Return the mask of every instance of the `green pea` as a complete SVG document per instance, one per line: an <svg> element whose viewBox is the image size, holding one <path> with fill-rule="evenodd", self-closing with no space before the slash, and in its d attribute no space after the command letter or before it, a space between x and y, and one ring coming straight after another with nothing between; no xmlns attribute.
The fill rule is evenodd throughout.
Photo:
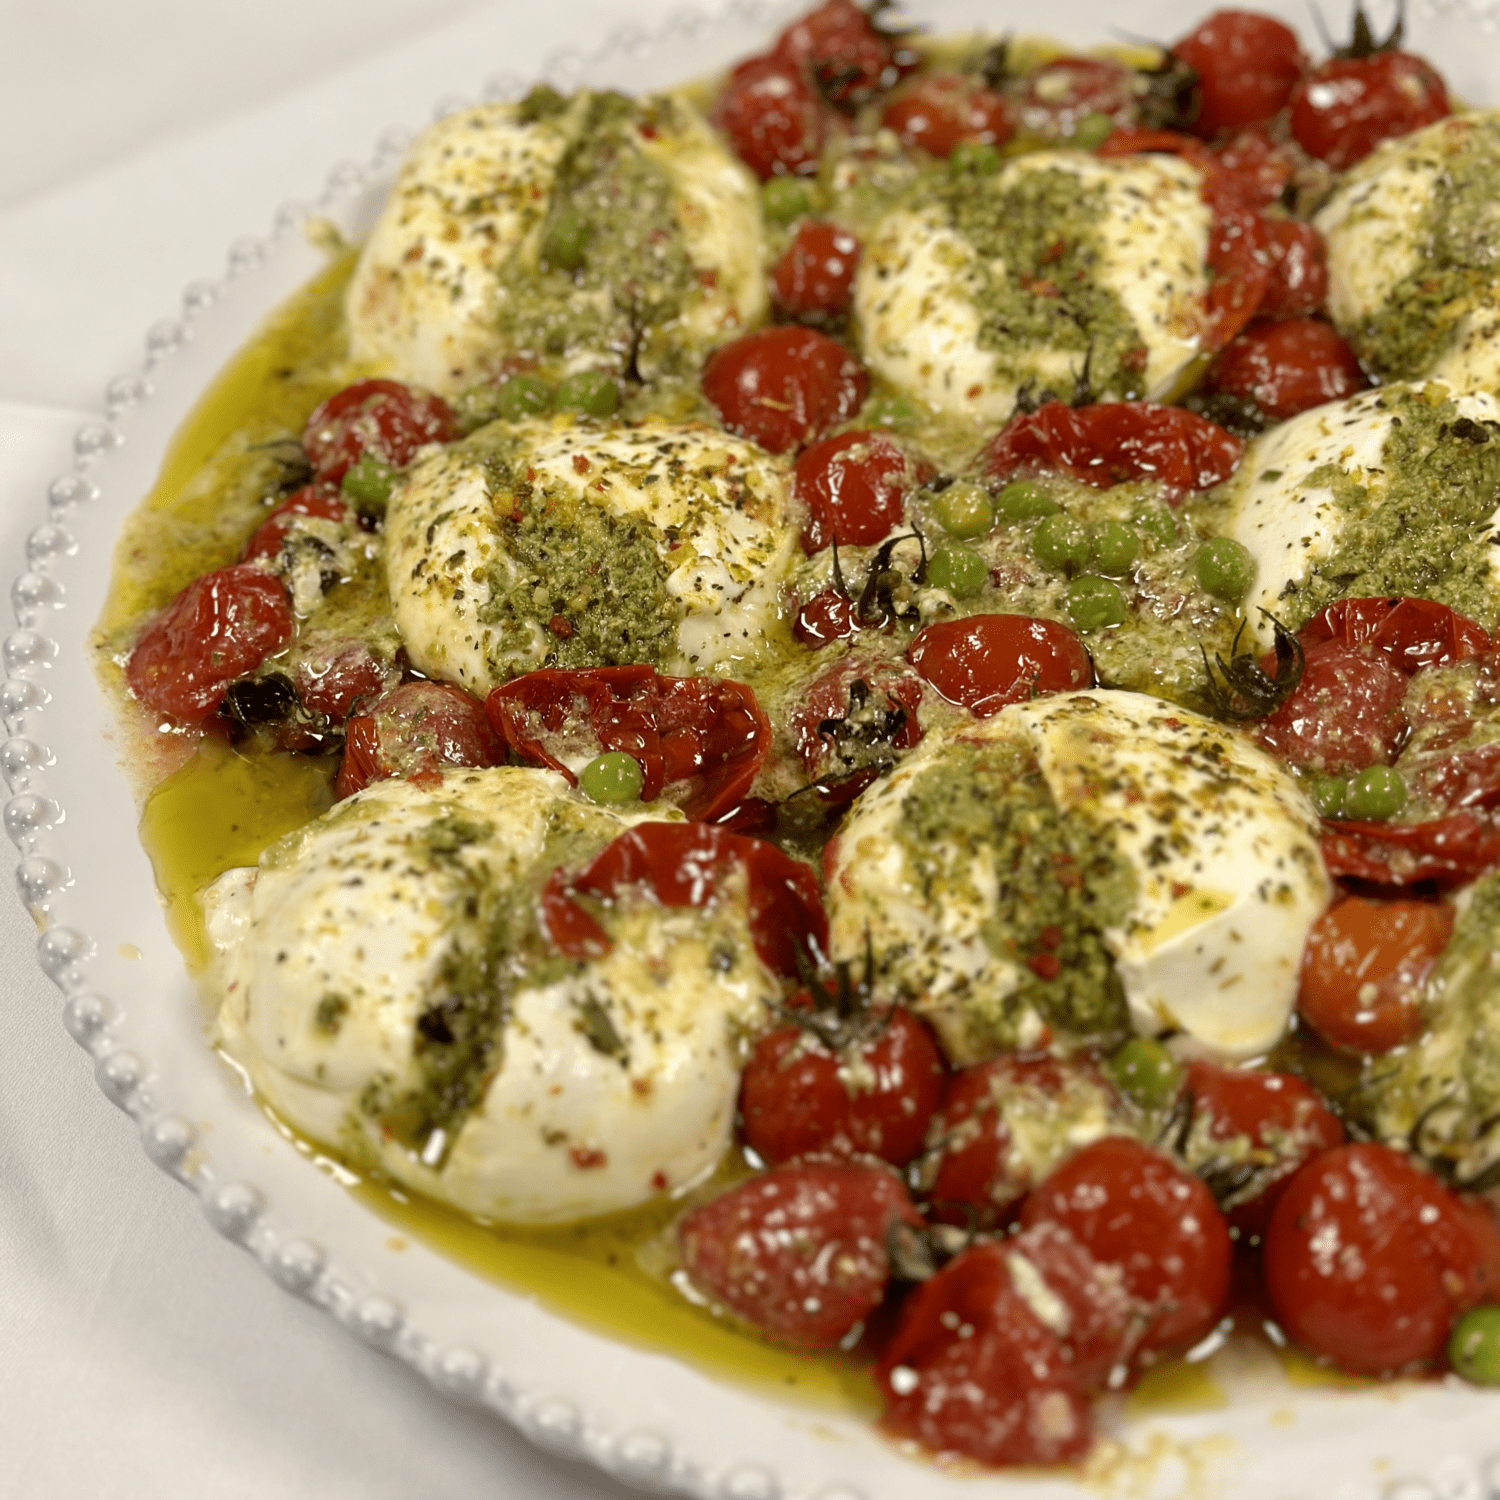
<svg viewBox="0 0 1500 1500"><path fill-rule="evenodd" d="M812 196L806 184L794 177L779 175L771 178L762 185L762 203L765 217L779 224L789 224L795 219L811 212L813 208Z"/></svg>
<svg viewBox="0 0 1500 1500"><path fill-rule="evenodd" d="M1471 1309L1460 1318L1454 1328L1448 1344L1449 1359L1455 1374L1475 1385L1500 1386L1500 1306L1485 1306Z"/></svg>
<svg viewBox="0 0 1500 1500"><path fill-rule="evenodd" d="M1032 536L1032 549L1037 559L1047 566L1059 570L1082 567L1088 563L1092 549L1088 528L1080 520L1060 512L1046 517L1040 522Z"/></svg>
<svg viewBox="0 0 1500 1500"><path fill-rule="evenodd" d="M1000 154L994 145L987 143L961 142L954 147L949 157L949 170L954 175L991 175L999 170L1001 163Z"/></svg>
<svg viewBox="0 0 1500 1500"><path fill-rule="evenodd" d="M1356 820L1381 820L1390 818L1403 809L1407 800L1407 788L1401 774L1391 767L1377 765L1368 768L1351 777L1348 782L1343 811L1345 817Z"/></svg>
<svg viewBox="0 0 1500 1500"><path fill-rule="evenodd" d="M1150 1110L1162 1109L1171 1103L1179 1091L1183 1075L1181 1065L1164 1045L1152 1038L1135 1037L1123 1045L1107 1060L1106 1068L1121 1092L1142 1108Z"/></svg>
<svg viewBox="0 0 1500 1500"><path fill-rule="evenodd" d="M1129 607L1125 595L1116 584L1098 576L1085 574L1073 579L1067 587L1066 602L1069 615L1078 629L1087 630L1108 628L1122 624L1129 614Z"/></svg>
<svg viewBox="0 0 1500 1500"><path fill-rule="evenodd" d="M542 258L552 267L569 272L576 271L583 265L592 233L591 227L579 213L570 209L563 209L552 220L545 233L541 249Z"/></svg>
<svg viewBox="0 0 1500 1500"><path fill-rule="evenodd" d="M1069 140L1069 144L1081 150L1092 150L1101 144L1110 135L1114 128L1114 121L1109 115L1099 112L1090 112L1082 117L1075 127Z"/></svg>
<svg viewBox="0 0 1500 1500"><path fill-rule="evenodd" d="M1139 554L1141 543L1139 534L1126 525L1114 520L1107 520L1092 526L1093 564L1097 571L1107 577L1120 577L1125 575Z"/></svg>
<svg viewBox="0 0 1500 1500"><path fill-rule="evenodd" d="M556 390L555 403L559 410L578 411L591 416L606 417L615 413L619 402L619 393L615 381L603 371L587 370L568 377L560 383Z"/></svg>
<svg viewBox="0 0 1500 1500"><path fill-rule="evenodd" d="M546 412L552 406L553 392L549 383L534 375L518 374L511 377L502 388L499 397L499 415L506 420L515 421Z"/></svg>
<svg viewBox="0 0 1500 1500"><path fill-rule="evenodd" d="M366 454L347 470L340 484L341 492L352 501L359 512L368 515L384 515L388 500L397 478L397 471L392 467Z"/></svg>
<svg viewBox="0 0 1500 1500"><path fill-rule="evenodd" d="M1163 548L1175 546L1179 536L1177 520L1170 508L1159 504L1148 504L1137 508L1130 519L1137 530Z"/></svg>
<svg viewBox="0 0 1500 1500"><path fill-rule="evenodd" d="M962 539L970 539L988 534L994 525L995 514L990 495L980 486L967 481L957 481L930 498L929 508L935 520L951 536Z"/></svg>
<svg viewBox="0 0 1500 1500"><path fill-rule="evenodd" d="M1246 596L1255 579L1256 564L1248 549L1242 544L1229 537L1216 537L1204 542L1194 556L1193 567L1198 581L1205 591L1226 602L1237 603Z"/></svg>
<svg viewBox="0 0 1500 1500"><path fill-rule="evenodd" d="M1062 508L1046 491L1036 484L1028 481L1018 480L1006 485L997 498L997 510L1002 519L1011 523L1040 518L1056 514Z"/></svg>
<svg viewBox="0 0 1500 1500"><path fill-rule="evenodd" d="M983 558L970 548L958 546L938 548L929 560L928 581L935 587L943 589L957 599L972 598L980 593L988 577L988 567Z"/></svg>
<svg viewBox="0 0 1500 1500"><path fill-rule="evenodd" d="M1315 778L1308 788L1310 799L1321 818L1337 818L1345 816L1349 782L1345 777L1328 776Z"/></svg>
<svg viewBox="0 0 1500 1500"><path fill-rule="evenodd" d="M640 799L644 783L644 772L641 763L625 752L611 751L599 755L585 766L579 777L579 788L583 795L595 803L609 805L629 803Z"/></svg>

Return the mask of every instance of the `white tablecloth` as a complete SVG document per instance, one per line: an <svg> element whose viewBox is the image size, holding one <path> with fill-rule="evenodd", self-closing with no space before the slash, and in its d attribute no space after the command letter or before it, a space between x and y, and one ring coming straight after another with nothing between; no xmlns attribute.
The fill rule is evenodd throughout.
<svg viewBox="0 0 1500 1500"><path fill-rule="evenodd" d="M96 1090L89 1060L61 1028L61 997L35 966L35 930L16 899L0 893L0 1463L3 1500L417 1500L429 1496L622 1497L628 1492L597 1474L544 1456L496 1419L448 1405L405 1369L358 1344L322 1314L278 1291L255 1263L212 1233L192 1198L147 1162L132 1126ZM451 0L5 0L0 15L0 573L20 572L26 535L43 518L45 482L68 467L70 435L115 375L138 368L145 328L177 310L183 287L218 271L235 236L266 231L278 203L315 196L335 161L365 159L385 126L423 124L444 94L476 91L495 72L525 73L558 44L593 46L622 20L656 23L671 10L666 0L555 0L552 5Z"/></svg>

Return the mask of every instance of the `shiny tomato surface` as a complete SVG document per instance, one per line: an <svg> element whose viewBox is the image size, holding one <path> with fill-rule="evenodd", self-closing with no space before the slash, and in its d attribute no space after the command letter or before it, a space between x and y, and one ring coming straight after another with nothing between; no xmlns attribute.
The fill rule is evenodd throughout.
<svg viewBox="0 0 1500 1500"><path fill-rule="evenodd" d="M1271 120L1286 103L1307 65L1296 34L1278 19L1261 13L1241 10L1216 11L1172 47L1172 52L1200 74L1201 108L1192 128L1197 134L1212 140Z"/></svg>
<svg viewBox="0 0 1500 1500"><path fill-rule="evenodd" d="M713 110L713 122L725 133L737 155L763 181L777 175L811 175L816 172L828 129L828 110L805 70L787 58L771 55L746 60L734 69Z"/></svg>
<svg viewBox="0 0 1500 1500"><path fill-rule="evenodd" d="M811 321L833 318L847 311L861 248L855 236L825 220L804 220L797 228L790 244L771 271L772 294L779 309L792 317Z"/></svg>
<svg viewBox="0 0 1500 1500"><path fill-rule="evenodd" d="M809 516L801 537L804 550L814 552L834 542L844 545L872 546L882 541L903 522L905 497L914 479L914 466L893 440L871 431L855 431L824 439L801 453L793 469L792 489Z"/></svg>
<svg viewBox="0 0 1500 1500"><path fill-rule="evenodd" d="M1383 51L1364 58L1334 58L1316 67L1298 86L1291 99L1290 128L1298 144L1312 156L1341 172L1361 161L1383 141L1412 132L1447 116L1451 111L1445 84L1439 74L1420 58L1401 51Z"/></svg>
<svg viewBox="0 0 1500 1500"><path fill-rule="evenodd" d="M1051 693L1071 691L1093 685L1093 664L1080 638L1071 629L1056 622L1017 615L989 614L935 623L924 628L910 644L906 656L919 675L949 701L970 709L978 717L990 717L1008 704Z"/></svg>
<svg viewBox="0 0 1500 1500"><path fill-rule="evenodd" d="M492 766L503 760L504 746L489 724L482 703L453 684L418 680L400 685L368 705L348 723L345 750L334 789L341 799L374 782L394 776L436 786L444 768Z"/></svg>
<svg viewBox="0 0 1500 1500"><path fill-rule="evenodd" d="M887 101L881 122L896 133L902 144L940 158L948 158L955 146L963 142L1002 145L1012 137L1015 129L1011 105L1004 95L963 74L934 72L922 75Z"/></svg>
<svg viewBox="0 0 1500 1500"><path fill-rule="evenodd" d="M1209 390L1234 395L1252 404L1271 422L1281 422L1305 410L1357 393L1369 384L1354 353L1330 324L1314 318L1295 317L1283 322L1255 322L1217 354L1204 383Z"/></svg>
<svg viewBox="0 0 1500 1500"><path fill-rule="evenodd" d="M312 412L302 435L303 448L318 480L337 485L351 466L366 456L396 468L404 467L420 447L430 443L450 443L462 436L462 427L452 409L440 397L394 380L374 379L357 382L322 403Z"/></svg>

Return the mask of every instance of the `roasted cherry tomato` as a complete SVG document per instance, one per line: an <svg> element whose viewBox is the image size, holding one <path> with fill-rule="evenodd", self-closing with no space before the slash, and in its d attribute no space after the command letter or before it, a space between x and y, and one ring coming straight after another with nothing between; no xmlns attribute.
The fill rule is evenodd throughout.
<svg viewBox="0 0 1500 1500"><path fill-rule="evenodd" d="M1304 673L1295 690L1273 713L1257 722L1253 730L1263 745L1289 764L1326 774L1347 774L1378 764L1391 764L1408 727L1404 706L1408 680L1386 653L1370 645L1352 646L1333 639L1305 650Z"/></svg>
<svg viewBox="0 0 1500 1500"><path fill-rule="evenodd" d="M1297 159L1292 149L1276 141L1262 128L1253 128L1237 135L1215 149L1220 165L1229 174L1238 195L1250 206L1267 206L1278 201L1297 173Z"/></svg>
<svg viewBox="0 0 1500 1500"><path fill-rule="evenodd" d="M1351 646L1368 645L1383 652L1408 675L1427 667L1452 665L1483 655L1491 649L1491 637L1480 625L1437 601L1411 597L1361 597L1340 600L1320 611L1297 634L1308 651L1326 640L1337 640Z"/></svg>
<svg viewBox="0 0 1500 1500"><path fill-rule="evenodd" d="M863 403L868 390L868 374L854 356L832 339L812 329L786 326L760 329L711 353L702 374L703 390L729 429L758 443L772 453L782 453L814 441L830 427L850 417Z"/></svg>
<svg viewBox="0 0 1500 1500"><path fill-rule="evenodd" d="M919 148L935 157L946 158L960 142L1002 145L1015 134L1010 105L1005 96L967 76L955 73L926 73L887 102L881 122L896 133L907 148Z"/></svg>
<svg viewBox="0 0 1500 1500"><path fill-rule="evenodd" d="M1311 1353L1354 1372L1378 1376L1438 1367L1455 1319L1470 1307L1500 1298L1500 1231L1486 1211L1464 1202L1401 1152L1380 1144L1351 1144L1325 1152L1304 1165L1286 1186L1268 1227L1261 1256L1265 1286L1277 1318L1288 1334Z"/></svg>
<svg viewBox="0 0 1500 1500"><path fill-rule="evenodd" d="M1017 615L990 614L937 622L924 628L908 646L907 657L920 676L949 701L970 709L978 717L990 717L1008 704L1044 695L1090 687L1094 679L1092 662L1080 638L1071 629L1056 622Z"/></svg>
<svg viewBox="0 0 1500 1500"><path fill-rule="evenodd" d="M308 710L325 715L341 726L358 705L372 700L399 683L399 670L374 656L364 641L348 636L299 642L299 657L295 671L295 684L299 700Z"/></svg>
<svg viewBox="0 0 1500 1500"><path fill-rule="evenodd" d="M810 553L837 541L841 545L875 545L903 523L905 495L914 478L914 468L903 451L890 439L869 431L855 431L824 439L803 452L793 468L792 490L806 508L809 518L801 536L804 549Z"/></svg>
<svg viewBox="0 0 1500 1500"><path fill-rule="evenodd" d="M1490 742L1449 753L1422 757L1406 768L1408 782L1424 799L1447 810L1474 809L1493 810L1500 806L1500 743Z"/></svg>
<svg viewBox="0 0 1500 1500"><path fill-rule="evenodd" d="M1290 120L1292 135L1308 154L1343 172L1367 156L1383 141L1412 132L1447 116L1451 109L1443 80L1424 60L1402 51L1380 51L1364 57L1332 58L1310 71L1292 94Z"/></svg>
<svg viewBox="0 0 1500 1500"><path fill-rule="evenodd" d="M1204 382L1209 391L1233 395L1256 407L1270 422L1280 422L1303 411L1361 391L1368 383L1355 355L1330 324L1311 318L1294 318L1284 322L1253 323L1217 354Z"/></svg>
<svg viewBox="0 0 1500 1500"><path fill-rule="evenodd" d="M748 59L735 68L713 110L714 123L725 133L737 155L764 181L778 175L815 175L828 127L828 110L805 70L782 56L770 55Z"/></svg>
<svg viewBox="0 0 1500 1500"><path fill-rule="evenodd" d="M192 724L203 720L220 705L229 686L289 643L296 626L288 594L280 580L258 567L239 565L214 571L195 580L144 628L123 668L126 682L140 702Z"/></svg>
<svg viewBox="0 0 1500 1500"><path fill-rule="evenodd" d="M1465 810L1413 824L1347 821L1325 825L1321 844L1325 865L1331 875L1400 888L1430 882L1446 887L1464 884L1500 865L1500 825L1490 813L1474 810Z"/></svg>
<svg viewBox="0 0 1500 1500"><path fill-rule="evenodd" d="M337 490L330 485L314 484L299 489L276 506L252 535L241 556L242 563L265 557L273 557L280 552L283 540L298 516L341 522L349 516L348 508Z"/></svg>
<svg viewBox="0 0 1500 1500"><path fill-rule="evenodd" d="M674 783L687 783L681 805L689 818L716 821L738 806L770 752L771 727L750 689L727 679L665 677L646 664L576 670L541 670L525 674L491 691L485 705L492 725L512 751L524 759L562 773L574 786L578 779L561 757L566 750L576 752L587 735L601 752L624 752L639 762L644 773L641 798L652 802Z"/></svg>
<svg viewBox="0 0 1500 1500"><path fill-rule="evenodd" d="M817 1015L776 1028L758 1039L742 1077L740 1104L744 1141L772 1166L811 1153L878 1156L895 1166L905 1166L921 1149L927 1125L942 1095L946 1072L937 1044L923 1022L899 1005L883 1013L865 1013L826 1035L815 1028ZM839 1041L839 1029L848 1030L848 1040Z"/></svg>
<svg viewBox="0 0 1500 1500"><path fill-rule="evenodd" d="M855 615L855 604L849 594L836 588L828 588L815 595L799 608L793 624L793 634L800 643L814 648L834 640L851 639L858 634L860 627Z"/></svg>
<svg viewBox="0 0 1500 1500"><path fill-rule="evenodd" d="M1227 1223L1205 1184L1167 1157L1128 1136L1109 1136L1087 1145L1066 1160L1023 1203L1020 1220L1024 1229L1045 1221L1062 1224L1099 1263L1118 1267L1126 1290L1146 1307L1150 1319L1138 1349L1145 1354L1191 1344L1208 1333L1219 1317L1229 1289L1231 1242Z"/></svg>
<svg viewBox="0 0 1500 1500"><path fill-rule="evenodd" d="M1091 1413L1087 1396L1067 1350L1016 1289L1006 1244L983 1240L969 1247L911 1294L902 1307L897 1327L880 1358L875 1377L886 1404L882 1424L894 1436L914 1439L932 1453L958 1453L991 1465L1058 1463L1086 1452L1091 1440Z"/></svg>
<svg viewBox="0 0 1500 1500"><path fill-rule="evenodd" d="M843 109L855 109L893 85L919 62L919 55L873 23L877 7L866 8L849 0L827 0L821 5L786 28L775 44L772 54L808 70L829 102Z"/></svg>
<svg viewBox="0 0 1500 1500"><path fill-rule="evenodd" d="M1271 257L1271 274L1257 312L1258 317L1276 320L1305 318L1324 309L1328 290L1327 249L1323 237L1313 225L1298 219L1267 217L1265 221Z"/></svg>
<svg viewBox="0 0 1500 1500"><path fill-rule="evenodd" d="M418 449L426 444L454 442L462 435L462 428L455 414L440 397L391 380L375 379L357 382L317 406L308 421L301 442L318 480L337 485L356 461L367 455L395 468L405 467Z"/></svg>
<svg viewBox="0 0 1500 1500"><path fill-rule="evenodd" d="M641 887L666 907L701 907L714 900L723 882L741 871L746 879L749 926L758 955L769 968L790 977L798 972L798 954L817 962L827 947L827 924L815 873L768 843L706 823L648 823L626 830L576 874L560 868L549 878L541 900L542 923L553 944L568 957L597 957L610 951L612 941L574 896L582 894L608 900L627 888Z"/></svg>
<svg viewBox="0 0 1500 1500"><path fill-rule="evenodd" d="M1000 481L1022 472L1055 471L1100 489L1136 479L1154 479L1162 484L1170 500L1221 482L1233 472L1244 452L1244 442L1216 425L1181 408L1146 402L1114 402L1074 408L1055 401L1014 416L984 450L981 460L986 475Z"/></svg>
<svg viewBox="0 0 1500 1500"><path fill-rule="evenodd" d="M804 220L798 227L791 242L771 272L772 293L777 306L792 317L812 321L834 318L848 309L854 277L860 254L860 243L853 235L833 224L819 220Z"/></svg>
<svg viewBox="0 0 1500 1500"><path fill-rule="evenodd" d="M1116 1092L1093 1065L1085 1060L1005 1055L965 1069L953 1075L932 1128L933 1146L920 1171L922 1189L940 1219L987 1229L1004 1222L1024 1194L1047 1175L1088 1136L1128 1130L1126 1115ZM1049 1118L1068 1128L1038 1132L1032 1122Z"/></svg>
<svg viewBox="0 0 1500 1500"><path fill-rule="evenodd" d="M787 719L787 730L809 776L834 776L864 764L871 753L878 756L915 747L923 733L918 717L923 691L921 679L908 666L855 653L830 667L810 684Z"/></svg>
<svg viewBox="0 0 1500 1500"><path fill-rule="evenodd" d="M451 684L416 680L397 686L348 721L344 756L335 783L336 796L343 798L378 780L399 776L425 786L439 784L443 768L492 766L501 762L505 748L486 717L483 703Z"/></svg>
<svg viewBox="0 0 1500 1500"><path fill-rule="evenodd" d="M1071 136L1081 121L1088 115L1103 115L1122 122L1131 117L1134 107L1131 70L1119 63L1103 59L1067 55L1044 64L1028 77L1018 105L1019 120L1030 134L1051 138Z"/></svg>
<svg viewBox="0 0 1500 1500"><path fill-rule="evenodd" d="M1171 51L1199 74L1202 104L1192 130L1203 138L1214 139L1271 120L1286 103L1307 64L1295 33L1275 17L1255 12L1226 10L1213 13L1186 37L1174 44Z"/></svg>
<svg viewBox="0 0 1500 1500"><path fill-rule="evenodd" d="M1334 1046L1359 1054L1377 1055L1415 1039L1425 1024L1420 1001L1422 986L1451 937L1454 909L1446 903L1407 899L1377 901L1346 895L1315 921L1304 949L1298 1007L1303 1020Z"/></svg>

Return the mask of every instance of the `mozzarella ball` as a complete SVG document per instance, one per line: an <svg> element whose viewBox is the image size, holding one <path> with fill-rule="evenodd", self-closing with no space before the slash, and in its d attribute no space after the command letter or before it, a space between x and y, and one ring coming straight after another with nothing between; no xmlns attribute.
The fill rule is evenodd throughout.
<svg viewBox="0 0 1500 1500"><path fill-rule="evenodd" d="M552 374L597 367L645 376L696 367L705 351L763 320L768 311L757 184L691 105L673 95L630 101L619 95L580 93L569 102L540 90L521 104L491 104L455 113L428 129L415 144L362 254L345 301L353 357L371 368L448 395L493 377L515 356L526 356Z"/></svg>
<svg viewBox="0 0 1500 1500"><path fill-rule="evenodd" d="M930 733L890 776L859 798L829 856L831 946L835 955L858 963L870 942L879 982L930 1018L957 1064L1053 1039L1113 1042L1131 1028L1143 1034L1182 1032L1193 1049L1224 1060L1256 1056L1279 1039L1295 1004L1302 946L1331 892L1319 851L1318 818L1290 775L1236 731L1160 700L1116 690L1050 696L1006 708L993 718Z"/></svg>
<svg viewBox="0 0 1500 1500"><path fill-rule="evenodd" d="M946 182L930 199L897 207L878 222L867 241L856 279L854 301L864 359L872 370L935 412L992 428L1010 417L1022 388L1050 389L1069 400L1088 360L1097 395L1168 396L1200 352L1210 220L1197 170L1176 157L1152 156L1109 160L1074 151L1038 151L1013 160L993 177L963 178L960 198ZM1113 357L1103 335L1093 343L1062 313L1063 297L1088 297L1089 316L1112 320ZM1043 245L1035 273L1006 263L1002 246ZM1132 364L1122 369L1113 364L1126 345L1136 346Z"/></svg>
<svg viewBox="0 0 1500 1500"><path fill-rule="evenodd" d="M431 789L396 779L377 783L272 848L255 869L230 871L210 888L206 901L222 996L219 1041L278 1116L350 1160L471 1214L520 1223L561 1222L628 1208L712 1170L730 1140L743 1046L780 990L755 953L741 888L730 881L713 906L675 910L624 897L603 919L614 945L602 959L564 961L540 935L535 912L539 890L552 868L584 862L633 821L583 802L552 772L507 767L454 773Z"/></svg>
<svg viewBox="0 0 1500 1500"><path fill-rule="evenodd" d="M701 424L606 424L560 417L549 422L495 423L454 448L430 450L416 461L391 497L385 525L392 610L415 666L480 695L513 676L540 666L578 667L643 662L681 673L700 672L753 654L781 612L781 587L798 553L785 464L748 443Z"/></svg>
<svg viewBox="0 0 1500 1500"><path fill-rule="evenodd" d="M1388 141L1348 172L1313 221L1328 242L1329 310L1335 324L1369 368L1385 379L1435 378L1459 392L1477 390L1500 394L1500 127L1500 110L1455 115L1411 134Z"/></svg>

